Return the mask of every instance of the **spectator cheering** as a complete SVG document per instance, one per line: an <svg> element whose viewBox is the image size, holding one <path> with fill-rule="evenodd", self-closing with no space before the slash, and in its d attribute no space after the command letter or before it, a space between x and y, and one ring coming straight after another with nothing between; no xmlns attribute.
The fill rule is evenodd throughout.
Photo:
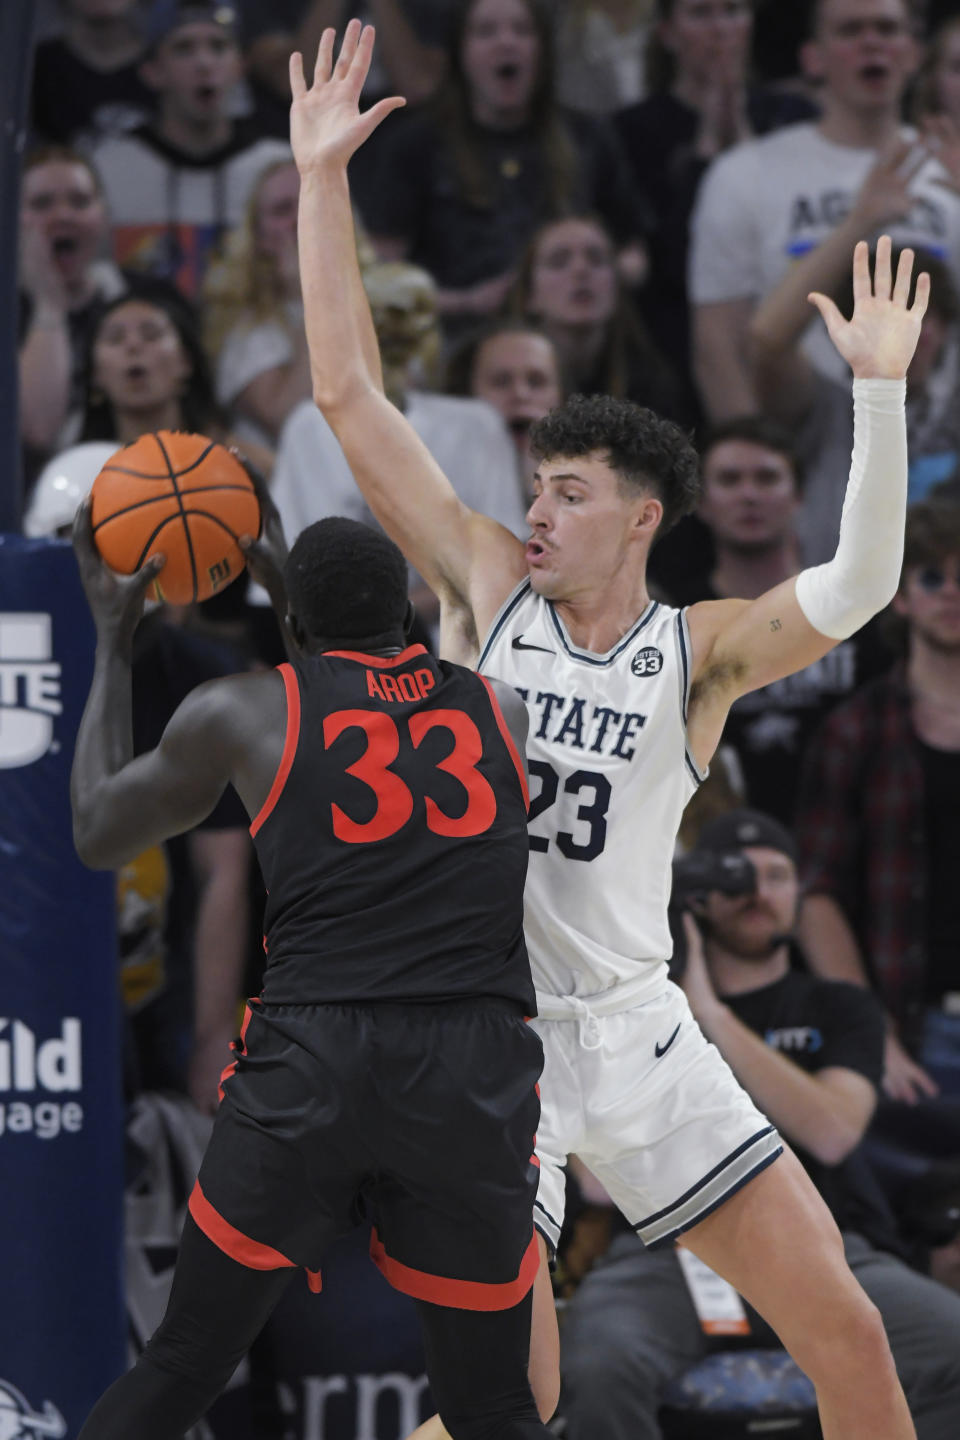
<svg viewBox="0 0 960 1440"><path fill-rule="evenodd" d="M629 172L615 136L596 119L557 108L552 95L552 27L544 0L461 0L447 79L430 110L394 119L384 133L377 186L360 208L382 258L408 258L428 270L438 282L441 313L464 320L494 313L504 301L525 244L545 217L577 211L598 211L622 245L636 240L639 224Z"/></svg>
<svg viewBox="0 0 960 1440"><path fill-rule="evenodd" d="M822 119L798 124L733 149L716 162L702 185L692 223L690 296L694 311L694 368L704 405L714 421L758 408L750 370L747 337L752 311L797 261L843 227L841 247L848 258L856 241L889 230L896 242L934 250L960 273L960 197L944 184L946 172L900 123L901 100L919 61L909 0L816 0L811 38L801 53L806 72L821 84ZM818 371L839 378L846 373L816 318L804 346Z"/></svg>
<svg viewBox="0 0 960 1440"><path fill-rule="evenodd" d="M532 478L538 462L530 447L530 428L563 400L563 390L560 362L555 346L543 331L520 322L494 322L462 345L451 359L447 372L447 392L456 395L469 395L487 402L502 415L515 441L522 486L526 499L532 499Z"/></svg>
<svg viewBox="0 0 960 1440"><path fill-rule="evenodd" d="M161 429L184 430L222 438L224 428L214 399L210 374L199 340L190 323L185 307L123 296L105 309L90 338L87 394L80 439L85 440L115 439L118 444L127 444L148 431Z"/></svg>
<svg viewBox="0 0 960 1440"><path fill-rule="evenodd" d="M19 390L21 435L32 471L38 459L77 435L83 403L85 353L92 332L108 303L127 293L169 298L169 288L100 258L109 225L100 180L87 158L65 147L55 146L38 149L26 160L21 191Z"/></svg>
<svg viewBox="0 0 960 1440"><path fill-rule="evenodd" d="M644 311L657 343L682 375L688 375L690 361L686 271L690 214L701 179L711 162L734 145L789 123L810 117L811 106L799 96L750 84L749 63L753 11L750 0L656 0L657 19L647 50L647 97L617 115L618 130L649 218L650 276L642 296Z"/></svg>
<svg viewBox="0 0 960 1440"><path fill-rule="evenodd" d="M875 986L888 1014L884 1087L891 1097L909 1101L938 1091L960 1096L960 981L956 964L960 934L956 862L960 847L960 506L931 500L908 511L902 582L893 605L905 629L906 653L902 665L857 693L828 718L809 752L797 819L807 899L803 943L817 974Z"/></svg>
<svg viewBox="0 0 960 1440"><path fill-rule="evenodd" d="M140 70L157 97L154 120L129 135L105 140L94 149L94 159L103 180L113 228L114 251L120 263L172 281L188 296L197 295L210 254L228 228L240 223L255 178L267 163L290 154L284 142L259 138L254 125L230 118L230 93L242 73L236 11L211 0L155 0L148 24L149 53Z"/></svg>
<svg viewBox="0 0 960 1440"><path fill-rule="evenodd" d="M273 448L290 410L311 394L297 255L297 210L300 177L292 160L280 160L267 167L256 180L242 225L229 238L224 259L207 273L205 316L208 348L216 363L218 399L236 415L238 433Z"/></svg>
<svg viewBox="0 0 960 1440"><path fill-rule="evenodd" d="M571 392L608 394L634 400L674 419L687 419L677 387L666 363L650 339L619 276L614 244L603 224L595 218L577 216L549 221L534 235L522 261L512 297L512 309L540 325L553 342L562 363L566 388Z"/></svg>

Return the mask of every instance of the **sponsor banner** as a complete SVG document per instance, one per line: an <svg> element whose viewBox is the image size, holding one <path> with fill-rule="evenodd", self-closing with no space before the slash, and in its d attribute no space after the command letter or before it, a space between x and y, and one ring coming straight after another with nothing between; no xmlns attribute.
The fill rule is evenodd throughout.
<svg viewBox="0 0 960 1440"><path fill-rule="evenodd" d="M0 535L0 933L3 937L3 984L0 988L0 1260L4 1291L0 1312L0 1435L74 1437L99 1393L125 1368L121 1267L123 1118L113 876L86 871L74 853L68 782L75 738L92 674L94 634L71 548L64 543Z"/></svg>

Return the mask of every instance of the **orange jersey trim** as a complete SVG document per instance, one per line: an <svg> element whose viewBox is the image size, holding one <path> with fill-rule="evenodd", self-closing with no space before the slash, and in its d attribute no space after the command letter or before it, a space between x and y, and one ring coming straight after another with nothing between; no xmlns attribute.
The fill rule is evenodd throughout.
<svg viewBox="0 0 960 1440"><path fill-rule="evenodd" d="M394 668L405 663L414 657L428 654L426 647L421 644L416 644L409 647L396 656L389 657L368 655L362 652L342 651L321 652L325 658L343 658L359 662L369 666L381 668Z"/></svg>
<svg viewBox="0 0 960 1440"><path fill-rule="evenodd" d="M230 1041L229 1049L238 1056L245 1052L245 1038L252 1014L249 1003L245 1008L245 1012L238 1041ZM234 1058L225 1067L221 1074L218 1089L218 1097L221 1102L224 1097L223 1085L237 1069L238 1059Z"/></svg>
<svg viewBox="0 0 960 1440"><path fill-rule="evenodd" d="M284 663L277 667L283 679L286 694L287 714L285 741L282 756L270 790L261 809L249 827L250 835L254 837L272 812L286 783L295 756L299 738L301 712L299 688L295 672L290 664Z"/></svg>
<svg viewBox="0 0 960 1440"><path fill-rule="evenodd" d="M529 812L530 803L528 786L524 762L517 749L515 742L504 717L495 692L488 679L482 675L477 676L486 689L497 724L517 771L526 808Z"/></svg>
<svg viewBox="0 0 960 1440"><path fill-rule="evenodd" d="M478 1311L494 1311L512 1308L522 1300L532 1287L539 1265L539 1252L536 1233L532 1235L515 1280L499 1284L455 1279L431 1274L405 1265L388 1256L375 1228L371 1232L370 1254L373 1261L394 1288L414 1298L445 1307Z"/></svg>
<svg viewBox="0 0 960 1440"><path fill-rule="evenodd" d="M221 1251L246 1268L264 1271L285 1268L298 1268L295 1263L278 1251L249 1237L225 1220L207 1199L197 1180L187 1205L196 1224ZM317 1293L321 1287L320 1272L306 1271L310 1289Z"/></svg>

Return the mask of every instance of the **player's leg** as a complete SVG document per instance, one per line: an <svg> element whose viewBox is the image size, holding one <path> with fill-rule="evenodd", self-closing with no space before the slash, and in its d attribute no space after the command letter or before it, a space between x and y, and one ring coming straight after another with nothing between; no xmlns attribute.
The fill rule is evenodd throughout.
<svg viewBox="0 0 960 1440"><path fill-rule="evenodd" d="M538 1235L540 1263L533 1289L532 1312L528 1377L538 1412L543 1421L549 1420L555 1412L559 1398L559 1337L546 1242ZM440 1415L433 1415L409 1436L409 1440L449 1440L448 1434Z"/></svg>
<svg viewBox="0 0 960 1440"><path fill-rule="evenodd" d="M205 1412L224 1388L276 1305L295 1271L249 1269L221 1251L187 1215L169 1302L163 1321L134 1367L105 1392L82 1428L80 1440L178 1440Z"/></svg>
<svg viewBox="0 0 960 1440"><path fill-rule="evenodd" d="M879 1312L853 1276L846 1261L840 1235L828 1209L794 1155L786 1148L782 1156L724 1201L718 1209L687 1231L682 1242L737 1289L772 1326L816 1388L824 1440L912 1440L915 1432Z"/></svg>
<svg viewBox="0 0 960 1440"><path fill-rule="evenodd" d="M510 1310L476 1311L437 1306L423 1301L416 1302L423 1332L429 1380L445 1431L454 1440L545 1440L549 1433L539 1417L527 1375L532 1309L532 1291Z"/></svg>
<svg viewBox="0 0 960 1440"><path fill-rule="evenodd" d="M960 1432L960 1296L956 1291L916 1271L894 1256L876 1249L860 1235L844 1235L844 1249L853 1274L881 1313L901 1384L906 1395L919 1440L954 1440Z"/></svg>

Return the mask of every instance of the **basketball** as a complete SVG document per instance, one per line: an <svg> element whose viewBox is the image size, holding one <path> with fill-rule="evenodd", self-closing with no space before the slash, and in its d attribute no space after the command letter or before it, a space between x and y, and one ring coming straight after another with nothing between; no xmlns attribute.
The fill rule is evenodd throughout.
<svg viewBox="0 0 960 1440"><path fill-rule="evenodd" d="M240 461L222 445L202 435L161 431L144 435L113 454L98 474L91 491L91 520L96 547L105 563L122 574L132 574L154 555L162 552L167 561L154 582L157 598L176 605L206 600L237 578L246 564L237 540L244 534L258 538L261 521L259 503L252 483Z"/></svg>

